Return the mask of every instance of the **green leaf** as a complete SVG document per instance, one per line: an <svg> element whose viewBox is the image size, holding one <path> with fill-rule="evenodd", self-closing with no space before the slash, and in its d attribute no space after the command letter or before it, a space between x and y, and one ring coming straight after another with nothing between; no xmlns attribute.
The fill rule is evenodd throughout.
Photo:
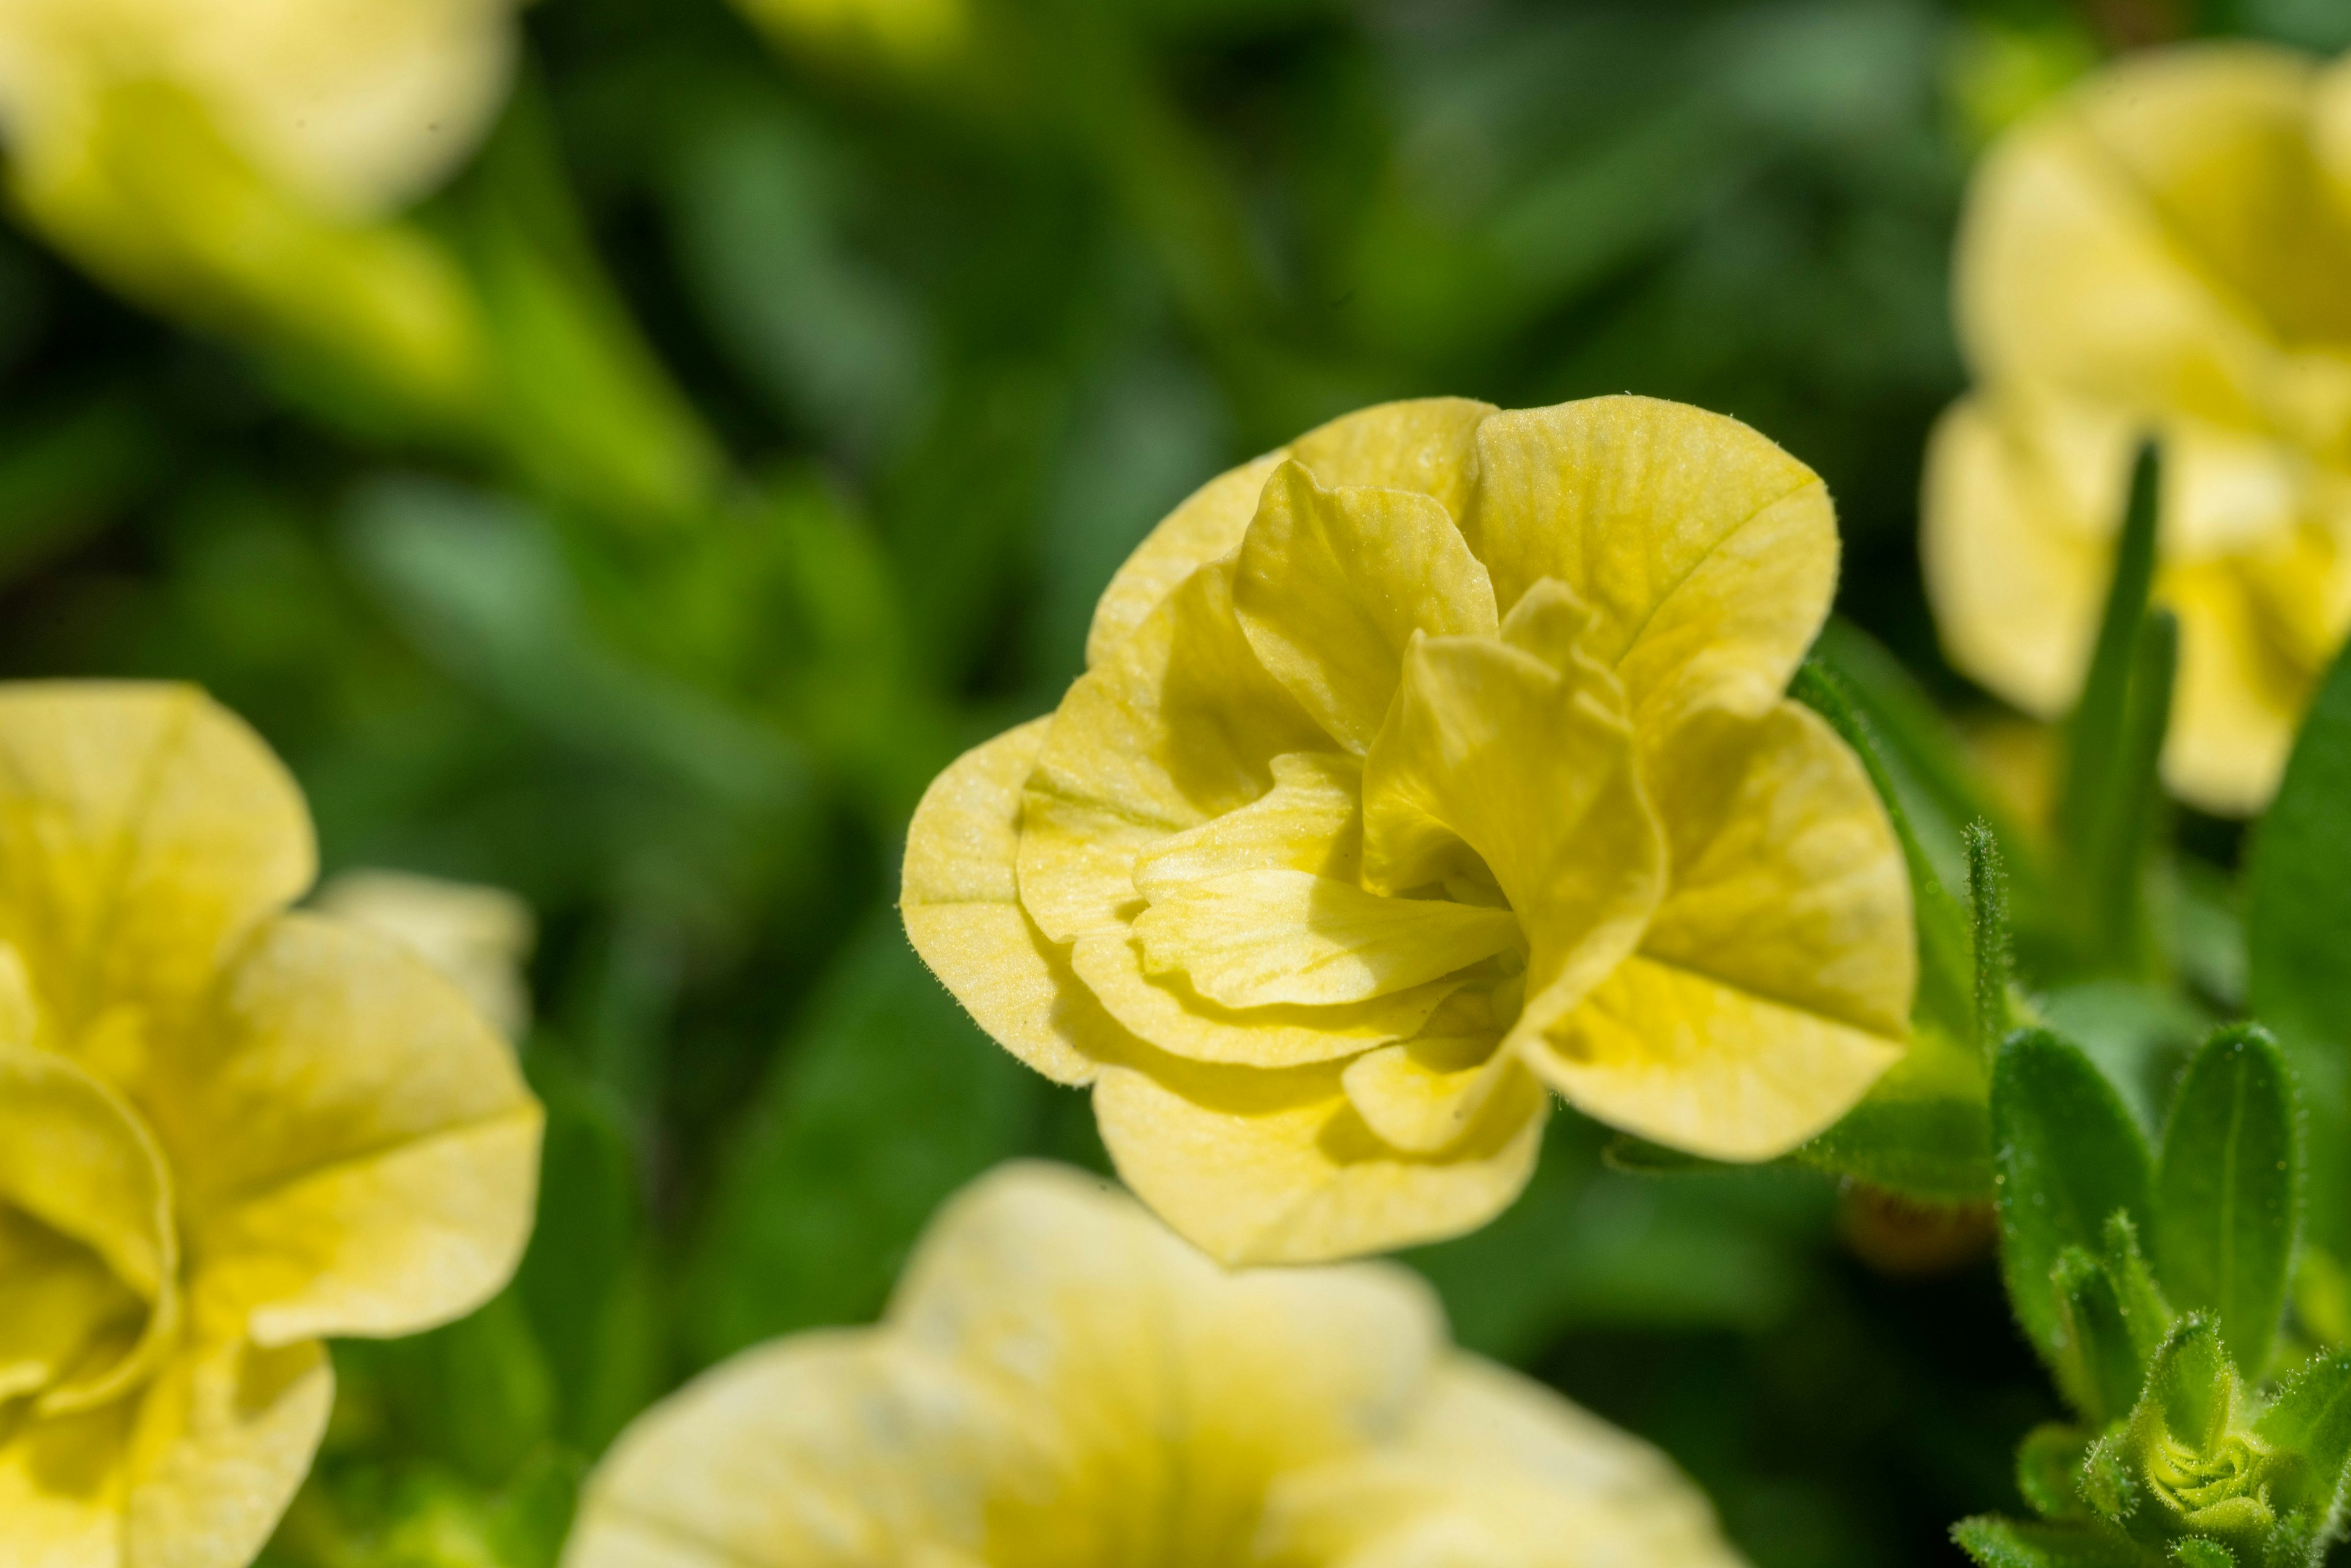
<svg viewBox="0 0 2351 1568"><path fill-rule="evenodd" d="M2189 1538L2173 1542L2170 1553L2171 1562L2180 1568L2238 1568L2238 1559L2227 1546L2218 1541L2203 1538Z"/></svg>
<svg viewBox="0 0 2351 1568"><path fill-rule="evenodd" d="M2202 1047L2181 1081L2163 1139L2157 1180L2156 1228L2151 1237L2158 1270L2171 1301L2184 1309L2213 1312L2231 1357L2250 1375L2260 1376L2283 1311L2298 1229L2299 1150L2290 1080L2277 1044L2258 1025L2241 1025L2217 1031Z"/></svg>
<svg viewBox="0 0 2351 1568"><path fill-rule="evenodd" d="M2032 1429L2020 1445L2016 1455L2016 1482L2026 1501L2045 1517L2060 1520L2084 1519L2089 1515L2077 1489L2076 1475L2091 1437L2083 1427L2056 1423L2045 1423Z"/></svg>
<svg viewBox="0 0 2351 1568"><path fill-rule="evenodd" d="M2351 650L2338 657L2311 706L2274 802L2254 833L2249 854L2248 988L2253 1014L2272 1029L2291 1061L2312 1123L2309 1226L2313 1237L2340 1256L2351 1256L2351 815L2343 806L2351 797Z"/></svg>
<svg viewBox="0 0 2351 1568"><path fill-rule="evenodd" d="M697 1359L712 1362L758 1340L811 1326L867 1321L879 1310L910 1245L939 1201L987 1167L1027 1147L1050 1087L987 1037L922 967L893 915L874 921L849 946L812 1009L784 1050L721 1178L685 1289L683 1329Z"/></svg>
<svg viewBox="0 0 2351 1568"><path fill-rule="evenodd" d="M2064 1327L2052 1273L2064 1249L2100 1249L2108 1217L2120 1211L2143 1229L2147 1222L2152 1172L2147 1142L2114 1089L2075 1046L2043 1030L2024 1030L2009 1036L1996 1056L1991 1095L2004 1275L2012 1308L2029 1338L2055 1373L2069 1375Z"/></svg>
<svg viewBox="0 0 2351 1568"><path fill-rule="evenodd" d="M1952 1531L1953 1541L1983 1568L2150 1568L2159 1560L2131 1542L2091 1525L2024 1523L1993 1516L1980 1516L1960 1521Z"/></svg>
<svg viewBox="0 0 2351 1568"><path fill-rule="evenodd" d="M2059 841L2076 852L2101 835L2101 820L2118 798L2120 766L2142 628L2147 617L2156 560L2161 458L2151 441L2141 446L2135 466L2111 578L2090 665L2074 711L2066 727L2065 758L2055 816Z"/></svg>
<svg viewBox="0 0 2351 1568"><path fill-rule="evenodd" d="M2308 1508L2331 1518L2340 1502L2346 1467L2351 1467L2351 1353L2339 1353L2304 1364L2289 1378L2256 1424L2257 1435L2295 1461L2278 1469L2272 1483L2281 1508Z"/></svg>
<svg viewBox="0 0 2351 1568"><path fill-rule="evenodd" d="M2070 1246L2061 1249L2051 1278L2059 1305L2057 1319L2065 1370L2060 1380L2086 1422L2101 1427L2127 1412L2135 1401L2142 1382L2142 1367L2116 1285L2102 1261L2082 1248Z"/></svg>
<svg viewBox="0 0 2351 1568"><path fill-rule="evenodd" d="M1964 830L1963 840L1968 860L1968 885L1972 923L1974 970L1973 1000L1976 1020L1976 1040L1988 1061L2013 1026L2009 992L2011 963L2006 874L1998 841L1988 823L1979 818Z"/></svg>

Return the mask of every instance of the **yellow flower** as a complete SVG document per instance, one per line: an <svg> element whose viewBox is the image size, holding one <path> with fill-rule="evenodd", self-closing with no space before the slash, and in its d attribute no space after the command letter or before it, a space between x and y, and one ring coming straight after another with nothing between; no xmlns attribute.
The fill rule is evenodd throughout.
<svg viewBox="0 0 2351 1568"><path fill-rule="evenodd" d="M590 1481L563 1568L719 1568L725 1564L1035 1568L1180 1563L1284 1568L1395 1563L1734 1568L1702 1497L1657 1453L1533 1383L1448 1346L1438 1309L1416 1278L1385 1264L1228 1274L1175 1239L1121 1194L1056 1166L1010 1166L979 1180L933 1220L882 1327L799 1334L742 1354L638 1420Z"/></svg>
<svg viewBox="0 0 2351 1568"><path fill-rule="evenodd" d="M1819 719L1782 693L1827 612L1837 564L1834 515L1820 479L1749 428L1696 409L1625 396L1513 413L1456 399L1390 404L1344 418L1209 483L1166 518L1117 574L1096 610L1085 673L1055 712L969 752L932 786L910 827L902 908L915 947L983 1026L1034 1068L1067 1084L1092 1084L1101 1131L1126 1182L1186 1237L1225 1261L1303 1261L1358 1253L1475 1228L1508 1204L1532 1168L1550 1087L1601 1120L1697 1154L1737 1160L1776 1156L1833 1123L1900 1053L1915 977L1908 888L1890 828L1856 759Z"/></svg>
<svg viewBox="0 0 2351 1568"><path fill-rule="evenodd" d="M340 873L321 888L314 903L321 913L401 942L455 983L483 1019L510 1040L520 1038L530 1022L530 996L522 967L536 942L536 924L529 905L513 894L498 887L456 883L395 871L356 869Z"/></svg>
<svg viewBox="0 0 2351 1568"><path fill-rule="evenodd" d="M501 102L510 63L512 0L11 0L0 8L0 117L17 205L58 244L114 286L159 308L226 329L282 338L355 357L427 398L460 396L476 371L475 329L463 284L436 249L383 216L429 188L474 146Z"/></svg>
<svg viewBox="0 0 2351 1568"><path fill-rule="evenodd" d="M2134 447L2144 434L2158 439L2165 461L2157 598L2179 617L2181 659L2164 774L2181 797L2218 812L2258 811L2273 790L2301 712L2351 622L2351 63L2325 68L2283 49L2227 43L2140 56L2098 77L2008 134L1976 174L1958 249L1957 308L1978 389L1945 417L1930 450L1922 537L1928 580L1947 650L1957 665L2032 714L2055 717L2075 700L2103 601Z"/></svg>
<svg viewBox="0 0 2351 1568"><path fill-rule="evenodd" d="M471 1310L509 1275L530 1224L540 1118L507 1051L448 983L395 945L287 906L314 874L311 831L296 785L239 721L185 687L66 684L0 686L0 1561L54 1568L238 1568L256 1552L308 1468L333 1396L321 1337L413 1333Z"/></svg>

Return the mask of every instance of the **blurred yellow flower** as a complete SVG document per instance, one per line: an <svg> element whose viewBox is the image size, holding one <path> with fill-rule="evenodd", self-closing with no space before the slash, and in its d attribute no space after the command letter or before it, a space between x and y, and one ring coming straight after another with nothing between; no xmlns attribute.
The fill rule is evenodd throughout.
<svg viewBox="0 0 2351 1568"><path fill-rule="evenodd" d="M1549 1086L1604 1122L1702 1155L1749 1160L1778 1155L1834 1122L1901 1053L1915 976L1908 888L1891 829L1856 759L1817 717L1782 694L1827 612L1838 559L1832 508L1817 476L1736 421L1674 404L1623 396L1514 413L1457 399L1389 404L1343 418L1208 484L1169 516L1119 571L1097 607L1085 673L1055 712L969 752L932 786L910 827L902 906L915 947L1002 1044L1061 1082L1093 1085L1101 1130L1125 1181L1186 1237L1224 1261L1302 1261L1361 1253L1475 1228L1514 1197L1536 1160Z"/></svg>
<svg viewBox="0 0 2351 1568"><path fill-rule="evenodd" d="M1175 1239L1121 1194L1051 1166L1009 1166L980 1180L933 1220L881 1328L804 1333L744 1353L637 1421L588 1484L564 1568L718 1568L722 1564L1019 1565L1215 1563L1274 1568L1391 1563L1733 1568L1704 1499L1658 1454L1532 1382L1449 1347L1438 1309L1416 1277L1385 1265L1226 1273Z"/></svg>
<svg viewBox="0 0 2351 1568"><path fill-rule="evenodd" d="M459 1315L495 1292L511 1271L530 1224L541 1116L507 1051L446 981L390 942L286 906L314 874L311 831L297 787L250 730L192 689L165 686L66 684L0 686L0 1561L54 1568L239 1568L257 1552L309 1465L332 1398L322 1336L404 1334Z"/></svg>
<svg viewBox="0 0 2351 1568"><path fill-rule="evenodd" d="M456 395L476 373L475 328L464 286L436 249L383 216L427 190L473 148L501 102L510 66L512 0L11 0L0 8L0 120L14 200L34 225L110 283L153 306L224 329L340 350L429 397Z"/></svg>
<svg viewBox="0 0 2351 1568"><path fill-rule="evenodd" d="M518 1040L530 1025L530 995L522 968L536 943L536 923L529 905L507 890L384 870L360 868L340 873L320 888L313 904L320 913L401 942L454 982L484 1019L509 1040Z"/></svg>
<svg viewBox="0 0 2351 1568"><path fill-rule="evenodd" d="M2217 812L2252 813L2269 800L2311 690L2351 625L2351 62L2326 68L2282 49L2238 43L2192 46L2134 58L2085 83L1997 143L1976 175L1958 246L1957 307L1977 391L1947 413L1930 448L1922 537L1928 580L1947 651L1959 666L2031 714L2056 717L2075 700L2103 601L2134 448L2143 434L2158 438L2165 460L2157 599L2179 617L2181 658L2164 777L2181 797Z"/></svg>

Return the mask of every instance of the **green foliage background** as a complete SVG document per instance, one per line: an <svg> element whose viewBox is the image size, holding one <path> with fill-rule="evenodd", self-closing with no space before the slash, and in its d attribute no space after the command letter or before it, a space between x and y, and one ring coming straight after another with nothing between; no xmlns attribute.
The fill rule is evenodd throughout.
<svg viewBox="0 0 2351 1568"><path fill-rule="evenodd" d="M1558 0L986 0L1000 52L960 81L770 47L719 0L543 0L508 124L425 222L551 234L615 340L650 347L635 390L573 376L559 334L523 348L592 457L717 463L716 501L684 516L618 506L566 461L472 465L395 436L348 399L116 303L18 230L0 232L0 662L6 673L194 679L256 723L308 789L329 866L390 865L516 888L541 915L527 1067L552 1111L539 1233L514 1289L472 1320L408 1343L338 1347L345 1392L321 1469L271 1551L278 1568L550 1564L579 1474L632 1413L689 1374L762 1336L874 1314L907 1244L939 1197L998 1159L1030 1152L1102 1166L1085 1102L1028 1073L979 1035L907 951L891 907L902 824L924 783L964 746L1050 706L1075 672L1093 596L1159 514L1213 472L1353 405L1442 391L1520 406L1630 389L1739 414L1828 477L1847 541L1841 609L1953 706L1980 704L1939 664L1917 580L1914 497L1926 428L1962 382L1945 305L1950 232L1970 156L2005 116L2126 43L2233 30L2335 50L2351 43L2341 1ZM1443 1290L1459 1335L1666 1446L1708 1489L1761 1568L1959 1561L1945 1532L1959 1515L2018 1508L2009 1454L2056 1404L2009 1318L1991 1261L1907 1278L1857 1262L1832 1182L1794 1169L1657 1176L1609 1166L1602 1131L1566 1116L1528 1197L1491 1229L1412 1258ZM2069 1002L2085 1035L2178 1030L2110 995ZM2188 841L2212 868L2234 863L2236 834L2190 821ZM2227 982L2229 914L2217 904L2214 966Z"/></svg>

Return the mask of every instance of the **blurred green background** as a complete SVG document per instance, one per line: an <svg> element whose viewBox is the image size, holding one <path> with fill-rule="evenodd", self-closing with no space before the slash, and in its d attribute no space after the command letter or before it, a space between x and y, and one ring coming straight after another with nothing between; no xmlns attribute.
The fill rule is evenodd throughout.
<svg viewBox="0 0 2351 1568"><path fill-rule="evenodd" d="M1938 664L1917 579L1914 497L1925 430L1962 381L1945 307L1949 238L1970 158L2000 125L2119 47L2234 31L2331 50L2351 45L2346 0L1747 0L1533 4L1483 0L977 0L984 49L961 64L766 37L719 0L545 0L529 11L524 77L491 148L422 214L451 233L528 229L641 362L634 391L571 375L559 333L543 350L544 386L595 455L715 474L689 507L629 507L559 461L475 465L399 438L331 394L120 305L17 230L0 232L0 651L7 673L194 679L256 724L308 788L329 866L383 865L514 888L539 912L527 1068L552 1111L539 1231L516 1286L475 1318L412 1343L338 1348L345 1391L322 1465L271 1552L277 1568L546 1568L580 1472L631 1414L698 1368L767 1334L872 1317L920 1222L945 1193L1000 1158L1032 1152L1102 1166L1087 1106L990 1046L911 956L891 908L903 821L925 781L963 747L1051 706L1074 673L1094 595L1157 516L1215 471L1352 406L1445 392L1518 407L1625 390L1684 400L1745 418L1827 476L1845 529L1843 609L1956 706L1979 702ZM1984 1263L1910 1275L1859 1262L1874 1221L1822 1179L1787 1171L1661 1177L1607 1169L1597 1129L1562 1116L1533 1190L1490 1231L1419 1254L1467 1343L1521 1365L1669 1449L1716 1497L1732 1536L1761 1568L1958 1562L1944 1531L1960 1514L2013 1506L2007 1454L2052 1404Z"/></svg>

